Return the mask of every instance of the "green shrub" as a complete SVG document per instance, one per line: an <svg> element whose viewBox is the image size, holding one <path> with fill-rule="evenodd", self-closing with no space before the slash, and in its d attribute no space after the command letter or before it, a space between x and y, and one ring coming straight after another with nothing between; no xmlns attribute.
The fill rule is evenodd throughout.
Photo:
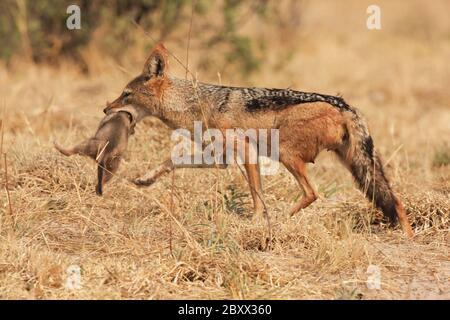
<svg viewBox="0 0 450 320"><path fill-rule="evenodd" d="M195 19L207 24L208 32L192 34L205 50L219 50L222 54L212 60L208 56L200 67L208 68L213 66L217 68L217 62L235 66L239 73L247 75L258 70L264 49L257 40L242 35L240 29L250 15L260 16L267 24L282 17L267 19L268 4L267 0L252 0L248 1L224 0L211 1L207 0L144 0L140 1L130 0L63 0L59 1L3 0L0 3L0 37L2 41L0 48L0 59L8 62L13 56L22 57L37 63L57 63L61 58L72 59L83 68L88 68L80 54L80 50L94 40L96 45L109 56L119 60L126 54L125 50L132 48L138 43L135 37L142 36L136 29L133 21L149 32L158 41L164 40L173 35L176 29L185 35L190 22L191 10L194 9ZM68 31L66 21L69 15L65 12L70 4L79 5L81 12L81 29ZM209 23L218 21L207 20L208 14L220 7L221 23Z"/></svg>

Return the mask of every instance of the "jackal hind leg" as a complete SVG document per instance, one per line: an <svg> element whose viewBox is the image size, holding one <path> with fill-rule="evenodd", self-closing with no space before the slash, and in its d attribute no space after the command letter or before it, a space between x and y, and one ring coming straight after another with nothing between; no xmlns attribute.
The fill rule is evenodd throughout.
<svg viewBox="0 0 450 320"><path fill-rule="evenodd" d="M315 190L312 186L307 176L306 166L304 162L300 159L292 159L287 161L282 159L282 162L295 178L300 186L304 193L303 197L289 210L289 214L292 216L301 210L307 207L312 203L318 198L317 192Z"/></svg>

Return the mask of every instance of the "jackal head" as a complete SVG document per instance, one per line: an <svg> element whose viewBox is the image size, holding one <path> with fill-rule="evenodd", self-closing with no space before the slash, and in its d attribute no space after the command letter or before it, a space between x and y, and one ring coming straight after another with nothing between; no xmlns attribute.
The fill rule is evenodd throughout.
<svg viewBox="0 0 450 320"><path fill-rule="evenodd" d="M168 53L166 48L161 44L157 44L152 51L145 64L142 73L127 84L120 96L111 103L107 102L106 107L103 111L107 114L120 111L127 111L134 117L133 121L137 122L144 117L150 115L155 115L158 111L165 88L170 84L167 74L168 64Z"/></svg>

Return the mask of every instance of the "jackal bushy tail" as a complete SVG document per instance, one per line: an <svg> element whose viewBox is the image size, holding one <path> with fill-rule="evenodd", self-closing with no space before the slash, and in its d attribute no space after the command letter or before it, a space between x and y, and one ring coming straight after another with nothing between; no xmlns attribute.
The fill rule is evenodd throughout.
<svg viewBox="0 0 450 320"><path fill-rule="evenodd" d="M388 180L385 176L382 163L374 148L373 141L368 131L367 126L359 114L356 110L352 112L345 111L343 114L346 119L346 125L348 134L348 138L341 149L336 151L340 158L351 172L359 188L369 200L374 202L377 207L382 210L383 214L391 224L395 224L398 218L402 227L408 236L412 236L413 232L407 219L406 214L401 203L394 194Z"/></svg>

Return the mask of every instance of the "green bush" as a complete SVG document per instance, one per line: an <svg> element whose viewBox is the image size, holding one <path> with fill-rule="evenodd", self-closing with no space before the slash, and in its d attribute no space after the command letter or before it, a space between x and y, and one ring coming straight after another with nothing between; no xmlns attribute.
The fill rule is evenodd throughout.
<svg viewBox="0 0 450 320"><path fill-rule="evenodd" d="M102 36L95 39L97 46L110 56L119 59L124 54L123 49L133 47L136 43L134 36L136 32L135 22L147 30L158 40L167 39L178 29L184 33L189 25L191 9L194 9L196 19L207 20L207 16L214 8L221 7L222 23L212 25L207 34L199 33L194 35L203 47L212 50L221 47L223 63L232 64L245 75L257 70L261 60L256 53L255 47L261 52L261 47L250 38L240 34L239 30L247 12L266 18L268 0L239 1L235 0L144 0L140 1L130 0L64 0L60 1L28 0L1 0L0 5L0 37L2 41L0 48L0 59L8 62L14 55L38 63L57 63L61 58L72 59L79 64L81 68L87 69L79 51L93 40L94 31L102 29ZM81 8L81 29L68 31L66 25L67 7L73 3ZM206 57L203 67L217 65L216 61L210 62Z"/></svg>

